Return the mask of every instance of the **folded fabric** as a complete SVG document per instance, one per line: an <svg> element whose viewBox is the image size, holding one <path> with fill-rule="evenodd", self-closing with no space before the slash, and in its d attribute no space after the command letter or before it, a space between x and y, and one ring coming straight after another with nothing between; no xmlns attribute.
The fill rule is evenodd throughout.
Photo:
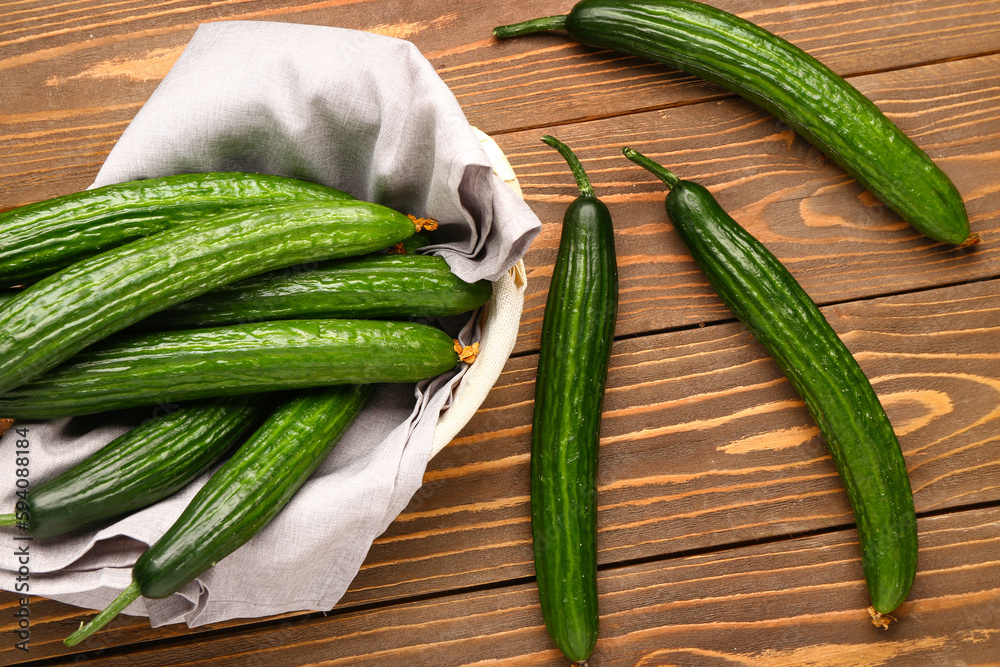
<svg viewBox="0 0 1000 667"><path fill-rule="evenodd" d="M97 176L94 186L177 173L236 170L286 175L322 183L416 216L438 220L435 244L422 251L442 255L464 280L511 281L512 271L540 229L539 221L516 193L494 173L491 161L452 93L411 42L358 31L286 23L231 21L201 25L181 56L120 138ZM405 507L421 484L426 464L442 443L435 444L436 424L449 409L466 368L416 385L381 385L333 453L268 527L181 591L165 600L138 600L125 613L148 615L153 626L184 621L191 627L228 619L333 608L357 573L373 541ZM130 567L145 548L163 534L207 478L209 473L172 497L96 531L31 541L30 591L16 588L19 565L14 557L0 558L0 588L42 596L89 608L102 608L130 582ZM38 484L77 462L165 405L111 420L104 416L16 424L30 443L29 483ZM0 457L0 507L14 507L16 488L14 456ZM439 323L465 344L479 339L482 318L463 318ZM14 554L18 530L0 533L3 553ZM12 452L20 434L12 430L0 441L0 451ZM521 304L508 296L490 308L514 309L514 324Z"/></svg>

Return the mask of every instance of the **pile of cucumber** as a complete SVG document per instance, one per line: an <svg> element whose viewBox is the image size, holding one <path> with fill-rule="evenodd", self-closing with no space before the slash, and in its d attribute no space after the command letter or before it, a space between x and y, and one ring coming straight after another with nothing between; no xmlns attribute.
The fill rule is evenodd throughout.
<svg viewBox="0 0 1000 667"><path fill-rule="evenodd" d="M102 525L167 497L224 459L175 524L135 564L132 583L105 611L65 641L70 646L90 635L141 595L155 599L173 594L265 527L327 456L365 404L374 383L417 382L450 371L459 363L462 346L429 321L474 310L490 300L490 282L467 283L453 274L443 258L410 252L426 244L434 224L317 184L271 175L223 172L180 175L118 184L44 201L0 214L0 375L0 415L16 419L47 419L166 404L175 408L147 420L70 469L20 495L12 513L0 515L0 525L15 526L39 538Z"/></svg>
<svg viewBox="0 0 1000 667"><path fill-rule="evenodd" d="M823 152L923 235L944 244L973 245L980 240L971 230L963 201L953 183L920 148L860 92L809 54L747 20L693 0L581 0L565 15L549 16L494 28L495 37L506 38L559 29L580 43L658 61L719 84L776 116ZM811 299L776 257L726 213L703 186L681 179L635 150L624 148L625 156L659 177L670 189L665 205L671 222L716 292L773 357L803 399L825 439L849 496L857 525L873 623L886 628L892 611L906 598L915 578L917 555L916 519L909 478L898 440L867 377ZM535 566L543 616L552 641L575 663L584 664L595 646L598 632L595 486L601 404L614 325L616 285L611 217L596 198L575 157L554 139L542 138L567 156L582 194L568 209L543 321L532 438L531 495Z"/></svg>

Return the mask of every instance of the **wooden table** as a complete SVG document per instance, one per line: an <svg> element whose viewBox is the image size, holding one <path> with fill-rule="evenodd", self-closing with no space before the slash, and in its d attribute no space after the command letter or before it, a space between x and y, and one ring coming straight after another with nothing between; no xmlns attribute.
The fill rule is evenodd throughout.
<svg viewBox="0 0 1000 667"><path fill-rule="evenodd" d="M591 665L948 665L1000 663L1000 22L1000 0L833 0L813 3L716 1L789 39L829 64L877 103L955 180L983 243L968 250L942 246L918 235L780 122L717 87L654 64L582 47L555 33L499 43L489 36L493 25L568 11L571 2L197 0L21 2L0 4L0 209L88 187L110 149L202 22L238 19L285 21L364 29L413 40L449 84L474 125L492 135L507 155L544 229L525 258L529 282L519 341L502 377L474 419L428 468L423 489L375 545L351 588L336 609L192 628L177 625L151 630L145 618L123 617L73 651L59 642L92 612L32 597L30 653L14 650L16 595L0 593L0 664L64 665L87 659L103 665L566 665L545 634L534 587L528 514L529 428L540 325L562 214L575 192L566 164L538 138L551 132L576 149L616 222L622 299L603 425L599 483L602 627ZM767 355L714 296L664 216L662 185L619 155L627 143L709 187L728 210L776 253L818 303L869 375L901 439L916 496L921 552L916 585L888 631L869 624L856 535L843 487L807 410Z"/></svg>

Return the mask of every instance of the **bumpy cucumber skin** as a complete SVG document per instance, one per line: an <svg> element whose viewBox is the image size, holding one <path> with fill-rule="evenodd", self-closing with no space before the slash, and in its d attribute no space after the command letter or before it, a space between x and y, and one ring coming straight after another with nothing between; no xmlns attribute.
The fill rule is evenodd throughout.
<svg viewBox="0 0 1000 667"><path fill-rule="evenodd" d="M603 400L617 311L618 283L612 223L607 207L595 197L578 197L567 209L543 319L533 415L530 478L534 562L543 614L550 636L563 653L572 660L583 661L591 654L598 637L596 526L597 516L596 470Z"/></svg>
<svg viewBox="0 0 1000 667"><path fill-rule="evenodd" d="M153 504L187 485L218 459L259 420L260 412L268 403L259 396L238 396L182 405L171 412L140 424L67 471L34 487L27 497L28 533L35 537L49 537L95 526Z"/></svg>
<svg viewBox="0 0 1000 667"><path fill-rule="evenodd" d="M249 278L217 288L197 298L177 304L141 321L141 327L148 330L203 327L244 322L298 318L444 317L471 311L487 302L492 292L490 281L466 283L453 274L444 258L428 255L379 254L356 259L325 263L319 266L279 271Z"/></svg>
<svg viewBox="0 0 1000 667"><path fill-rule="evenodd" d="M307 262L358 255L384 248L415 234L417 228L409 217L382 206L354 200L265 206L221 214L142 238L81 261L26 288L0 310L0 394L18 386L63 361L81 349L164 308L202 294L211 288L262 272Z"/></svg>
<svg viewBox="0 0 1000 667"><path fill-rule="evenodd" d="M211 172L175 175L116 184L54 198L0 213L0 284L12 285L32 281L55 272L81 259L141 237L227 210L265 204L295 201L333 201L354 198L347 193L311 182L280 176L239 172Z"/></svg>
<svg viewBox="0 0 1000 667"><path fill-rule="evenodd" d="M883 614L893 611L906 597L914 581L917 561L917 529L911 489L905 463L897 437L866 375L810 297L774 255L734 221L703 186L682 180L671 189L666 201L667 214L719 296L771 355L803 399L823 435L847 491L852 506L861 543L863 568L874 610Z"/></svg>
<svg viewBox="0 0 1000 667"><path fill-rule="evenodd" d="M655 60L721 85L778 117L823 152L917 230L933 240L954 244L971 243L968 217L962 197L945 173L867 98L822 63L785 40L737 16L692 0L582 0L564 17L549 17L538 22L538 30L565 28L573 39L583 44ZM495 29L495 35L504 36L533 32L526 21L523 30L514 25Z"/></svg>
<svg viewBox="0 0 1000 667"><path fill-rule="evenodd" d="M453 339L438 328L418 323L372 320L289 320L113 338L95 345L60 366L29 383L0 396L0 415L25 419L49 419L152 404L169 403L226 395L264 392L351 383L410 382L434 377L455 367L458 361Z"/></svg>
<svg viewBox="0 0 1000 667"><path fill-rule="evenodd" d="M20 294L22 290L14 288L10 289L0 289L0 309L4 308L6 304Z"/></svg>
<svg viewBox="0 0 1000 667"><path fill-rule="evenodd" d="M363 407L370 391L366 386L348 385L303 393L283 403L248 440L210 479L196 495L168 531L139 558L133 568L133 578L145 598L163 598L175 593L255 535L274 518L333 449L347 428Z"/></svg>

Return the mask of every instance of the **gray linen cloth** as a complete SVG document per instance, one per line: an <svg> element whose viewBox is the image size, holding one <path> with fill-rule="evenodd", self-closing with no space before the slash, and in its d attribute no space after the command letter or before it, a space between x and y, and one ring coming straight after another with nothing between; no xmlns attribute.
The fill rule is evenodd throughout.
<svg viewBox="0 0 1000 667"><path fill-rule="evenodd" d="M97 176L94 186L176 173L233 170L273 173L317 181L416 216L436 219L441 224L430 251L443 256L461 278L498 280L520 259L541 226L526 204L492 172L490 161L452 93L411 42L353 30L283 23L232 21L201 25L170 72L126 129ZM161 600L138 599L125 613L148 615L153 626L184 621L191 627L232 618L264 616L299 610L331 610L359 570L372 542L405 507L419 486L432 449L436 421L448 405L462 370L416 385L382 385L331 455L276 519L253 539L175 595ZM137 557L167 529L207 478L209 473L171 497L97 531L31 541L27 579L15 554L25 534L8 528L0 538L0 588L37 595L88 608L102 608L130 582L130 569ZM154 406L138 415L100 416L16 424L30 443L29 483L36 485L69 467L145 418L170 406ZM23 436L12 428L0 443L0 511L12 510L16 489L15 441ZM440 323L467 344L479 335L475 319Z"/></svg>

